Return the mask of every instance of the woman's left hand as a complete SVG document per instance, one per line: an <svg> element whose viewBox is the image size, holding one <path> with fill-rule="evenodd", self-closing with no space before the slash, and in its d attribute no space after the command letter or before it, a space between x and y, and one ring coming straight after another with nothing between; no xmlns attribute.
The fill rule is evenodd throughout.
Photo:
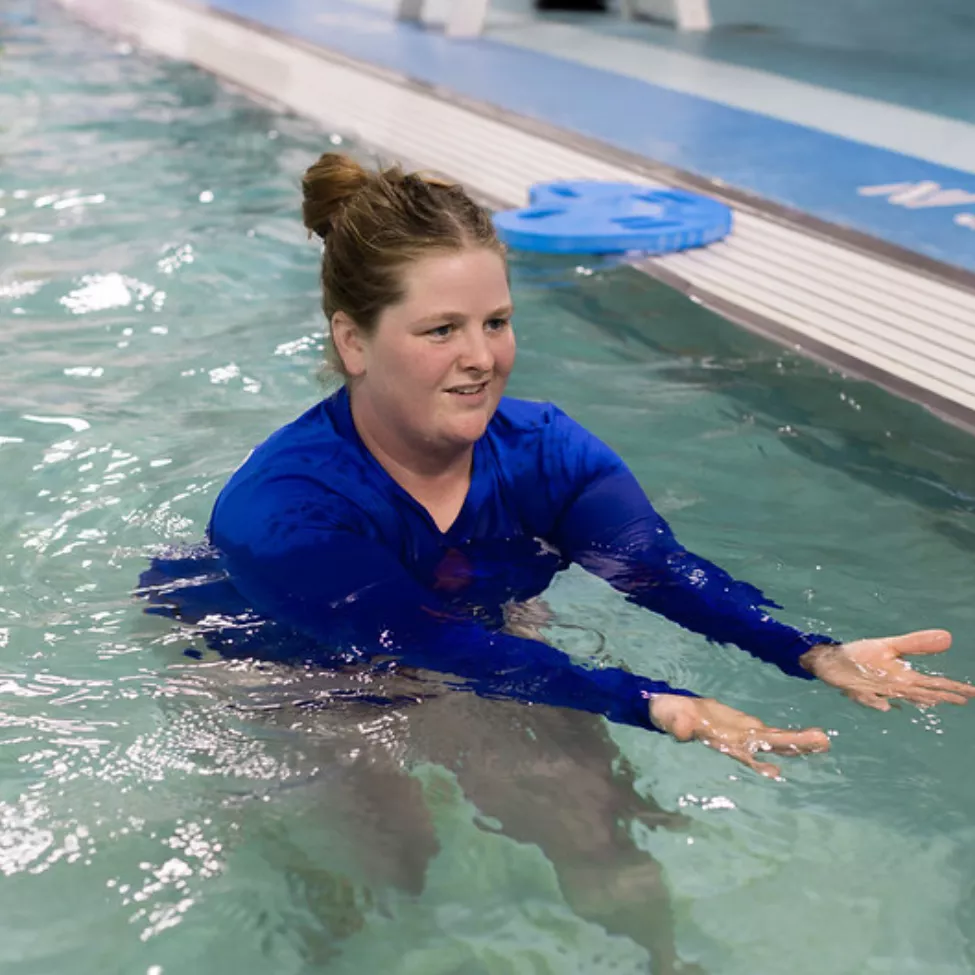
<svg viewBox="0 0 975 975"><path fill-rule="evenodd" d="M895 637L858 640L844 645L821 645L813 648L800 657L801 665L823 681L836 687L853 700L863 705L883 711L891 710L890 699L902 699L918 705L934 705L940 703L964 704L975 695L975 685L917 672L903 657L907 655L925 655L945 652L952 644L951 634L943 630L926 630Z"/></svg>

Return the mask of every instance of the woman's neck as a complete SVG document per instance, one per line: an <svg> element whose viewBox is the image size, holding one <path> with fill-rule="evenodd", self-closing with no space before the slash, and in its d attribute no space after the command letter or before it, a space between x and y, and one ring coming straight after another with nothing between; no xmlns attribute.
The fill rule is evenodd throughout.
<svg viewBox="0 0 975 975"><path fill-rule="evenodd" d="M473 445L464 445L451 451L437 450L431 445L409 443L383 423L366 404L350 396L351 415L357 432L364 445L395 482L426 508L441 530L445 531L454 522L462 507L470 486L473 454Z"/></svg>

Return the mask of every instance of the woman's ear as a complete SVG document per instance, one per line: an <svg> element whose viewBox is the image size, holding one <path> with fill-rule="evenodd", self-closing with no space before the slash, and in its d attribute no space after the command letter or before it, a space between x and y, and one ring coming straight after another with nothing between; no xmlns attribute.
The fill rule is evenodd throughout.
<svg viewBox="0 0 975 975"><path fill-rule="evenodd" d="M331 326L331 332L332 340L343 367L345 374L350 377L358 377L364 374L366 370L366 344L364 335L358 326L346 312L337 311L332 315Z"/></svg>

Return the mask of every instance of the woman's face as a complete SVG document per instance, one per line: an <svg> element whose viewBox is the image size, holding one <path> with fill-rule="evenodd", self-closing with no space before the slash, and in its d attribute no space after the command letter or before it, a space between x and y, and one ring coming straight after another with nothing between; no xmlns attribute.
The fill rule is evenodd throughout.
<svg viewBox="0 0 975 975"><path fill-rule="evenodd" d="M497 252L484 248L469 248L422 257L406 268L404 300L383 310L372 336L357 335L352 353L339 342L347 370L353 375L357 414L414 448L448 450L471 445L483 435L503 393L515 359L515 341L510 322L513 309L504 260Z"/></svg>

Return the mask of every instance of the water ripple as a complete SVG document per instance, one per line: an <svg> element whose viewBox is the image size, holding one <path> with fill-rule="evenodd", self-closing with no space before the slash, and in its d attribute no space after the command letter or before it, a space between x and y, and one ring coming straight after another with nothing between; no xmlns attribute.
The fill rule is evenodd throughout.
<svg viewBox="0 0 975 975"><path fill-rule="evenodd" d="M298 175L331 139L300 119L257 106L186 65L138 55L128 45L95 35L38 0L11 0L0 14L5 36L0 93L5 184L0 194L0 314L11 351L0 364L0 457L6 492L0 526L0 774L1 968L49 973L210 971L450 972L535 970L554 973L646 970L643 952L572 915L543 854L485 828L450 774L418 768L441 843L419 898L370 890L362 854L393 840L377 824L376 803L343 820L341 770L354 762L338 677L214 660L198 633L143 614L131 590L155 546L199 539L219 485L255 444L316 399L323 336L314 248L298 222ZM968 582L975 538L972 446L889 398L765 344L612 261L514 258L520 357L512 393L557 401L621 452L685 542L781 598L793 622L846 635L947 623L959 638L949 670L975 676L975 617ZM796 974L907 968L956 975L966 971L961 928L971 913L973 779L965 774L973 718L966 712L866 713L823 687L791 680L732 648L718 647L638 609L580 571L571 571L547 595L556 614L545 635L570 651L696 689L781 724L821 723L833 733L834 753L788 764L785 783L757 781L715 754L634 729L610 729L635 771L637 790L690 817L689 829L640 832L678 894L679 938L721 975L770 971L768 959L787 957ZM403 766L412 762L400 710L356 714L354 746Z"/></svg>

